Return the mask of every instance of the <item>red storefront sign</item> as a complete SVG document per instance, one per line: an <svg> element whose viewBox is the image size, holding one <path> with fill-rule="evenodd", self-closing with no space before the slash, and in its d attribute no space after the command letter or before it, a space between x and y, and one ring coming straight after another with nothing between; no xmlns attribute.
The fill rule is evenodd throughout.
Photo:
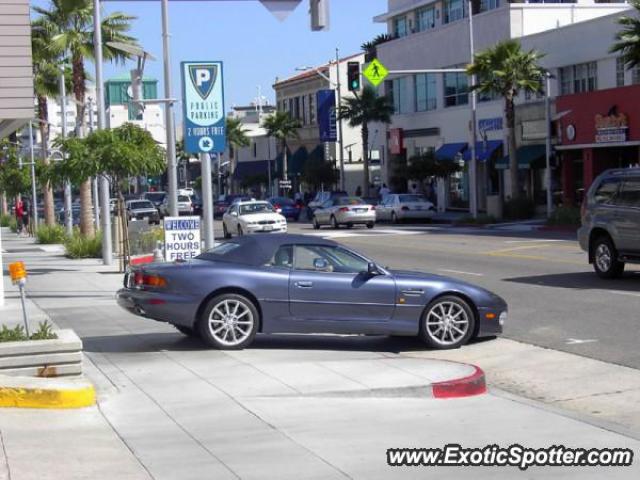
<svg viewBox="0 0 640 480"><path fill-rule="evenodd" d="M390 153L394 155L401 155L404 148L403 141L403 129L399 128L391 128L390 131L389 145Z"/></svg>

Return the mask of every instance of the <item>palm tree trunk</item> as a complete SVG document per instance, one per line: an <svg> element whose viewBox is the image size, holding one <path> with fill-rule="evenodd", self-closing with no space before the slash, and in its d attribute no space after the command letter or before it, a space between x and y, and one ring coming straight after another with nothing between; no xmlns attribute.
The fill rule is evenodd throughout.
<svg viewBox="0 0 640 480"><path fill-rule="evenodd" d="M363 169L363 191L366 197L370 197L369 165L369 151L368 147L369 141L369 132L367 122L363 122L361 129L362 141Z"/></svg>
<svg viewBox="0 0 640 480"><path fill-rule="evenodd" d="M511 199L517 198L519 194L518 165L515 129L515 108L513 98L507 97L505 100L505 114L507 122L508 134L509 156L510 186L510 195Z"/></svg>
<svg viewBox="0 0 640 480"><path fill-rule="evenodd" d="M46 96L38 95L37 99L38 105L38 117L40 121L39 125L41 138L41 156L43 165L48 166L50 163L47 150L48 146L48 136L49 132L48 117L48 108ZM44 219L47 226L51 226L55 225L53 191L50 182L48 181L42 186L43 196Z"/></svg>
<svg viewBox="0 0 640 480"><path fill-rule="evenodd" d="M287 181L288 177L288 168L287 147L287 143L285 139L282 143L283 149L283 180Z"/></svg>

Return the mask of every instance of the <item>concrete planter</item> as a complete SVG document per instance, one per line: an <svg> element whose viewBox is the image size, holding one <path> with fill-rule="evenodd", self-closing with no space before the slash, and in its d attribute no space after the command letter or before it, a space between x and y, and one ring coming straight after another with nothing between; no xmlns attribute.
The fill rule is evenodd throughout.
<svg viewBox="0 0 640 480"><path fill-rule="evenodd" d="M36 340L9 342L0 343L0 375L43 377L51 377L80 375L82 371L82 342L72 329L56 330L58 338L50 340Z"/></svg>

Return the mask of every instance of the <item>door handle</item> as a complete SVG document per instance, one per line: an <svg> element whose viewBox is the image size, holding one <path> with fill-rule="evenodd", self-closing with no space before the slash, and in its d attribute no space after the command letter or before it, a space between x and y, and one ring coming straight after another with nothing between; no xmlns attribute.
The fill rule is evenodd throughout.
<svg viewBox="0 0 640 480"><path fill-rule="evenodd" d="M299 282L295 282L295 286L299 288L312 288L313 286L313 282L307 281L297 281Z"/></svg>

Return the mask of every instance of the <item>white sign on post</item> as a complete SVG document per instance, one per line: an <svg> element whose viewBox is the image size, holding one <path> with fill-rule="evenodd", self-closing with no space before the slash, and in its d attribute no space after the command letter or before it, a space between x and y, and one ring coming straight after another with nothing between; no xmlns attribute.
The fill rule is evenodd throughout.
<svg viewBox="0 0 640 480"><path fill-rule="evenodd" d="M165 248L165 261L189 260L194 258L201 254L201 242L200 237L201 219L197 216L187 216L183 217L165 217L164 222Z"/></svg>

